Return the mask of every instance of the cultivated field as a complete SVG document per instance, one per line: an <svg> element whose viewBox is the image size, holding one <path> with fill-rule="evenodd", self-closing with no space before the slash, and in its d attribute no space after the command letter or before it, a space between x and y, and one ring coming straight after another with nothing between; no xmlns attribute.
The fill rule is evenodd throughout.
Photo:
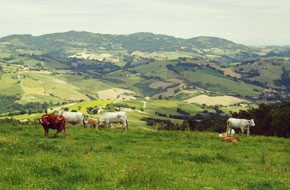
<svg viewBox="0 0 290 190"><path fill-rule="evenodd" d="M205 104L209 106L212 105L220 105L227 106L243 102L247 102L249 101L245 100L230 96L218 96L212 97L205 95L201 95L194 97L184 101L190 103Z"/></svg>
<svg viewBox="0 0 290 190"><path fill-rule="evenodd" d="M38 125L21 125L1 122L0 127L0 189L22 189L29 190L42 189L53 190L76 189L125 189L130 190L143 189L184 189L206 189L229 190L235 189L244 190L285 190L290 188L290 155L289 139L270 137L248 136L242 135L242 141L235 143L225 143L220 140L217 133L213 133L136 130L132 124L127 133L119 128L110 130L106 129L101 130L74 128L69 129L67 140L63 139L64 133L58 134L57 138L44 138L44 129ZM56 132L51 130L50 137Z"/></svg>
<svg viewBox="0 0 290 190"><path fill-rule="evenodd" d="M97 92L100 100L118 100L116 99L122 100L126 100L135 99L134 97L130 95L126 95L126 93L129 94L135 93L133 91L117 88L113 88L111 89L99 91Z"/></svg>

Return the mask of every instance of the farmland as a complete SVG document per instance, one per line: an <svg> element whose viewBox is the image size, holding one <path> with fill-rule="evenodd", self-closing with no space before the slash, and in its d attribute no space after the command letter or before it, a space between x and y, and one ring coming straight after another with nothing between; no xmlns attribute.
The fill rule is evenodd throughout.
<svg viewBox="0 0 290 190"><path fill-rule="evenodd" d="M1 170L0 185L2 189L111 189L249 189L270 189L285 190L290 188L289 164L290 158L289 139L270 137L250 136L242 135L242 141L233 144L221 142L217 133L202 132L185 132L142 130L131 125L127 133L119 128L109 130L104 128L97 131L93 129L70 128L67 139L63 140L64 134L60 133L56 138L43 138L44 130L38 125L22 125L10 123L0 123L0 158ZM49 131L51 136L56 131Z"/></svg>
<svg viewBox="0 0 290 190"><path fill-rule="evenodd" d="M237 98L228 96L218 96L212 97L205 95L201 95L194 97L184 101L191 103L203 104L212 105L220 105L227 106L243 102L247 102L248 101Z"/></svg>
<svg viewBox="0 0 290 190"><path fill-rule="evenodd" d="M260 135L289 137L289 102L282 102L290 98L290 74L289 47L249 47L216 37L201 37L186 39L148 33L139 33L127 35L106 35L71 31L64 33L49 34L35 37L30 35L16 35L0 38L0 99L1 112L0 121L0 189L54 189L220 189L279 190L290 189L290 159L289 138L284 138L241 135L242 141L235 143L223 143L214 131L225 132L227 118L235 116L255 118L256 125L252 132ZM62 132L55 138L43 138L44 130L38 123L40 116L46 112L51 113L56 109L82 112L89 118L100 118L102 113L112 111L126 111L128 116L129 131L125 132L120 126L112 130L102 127L97 131L92 128L69 127L67 140ZM29 120L30 124L20 125L18 120ZM275 102L273 105L257 104ZM56 131L50 130L50 137ZM98 113L100 106L104 112Z"/></svg>

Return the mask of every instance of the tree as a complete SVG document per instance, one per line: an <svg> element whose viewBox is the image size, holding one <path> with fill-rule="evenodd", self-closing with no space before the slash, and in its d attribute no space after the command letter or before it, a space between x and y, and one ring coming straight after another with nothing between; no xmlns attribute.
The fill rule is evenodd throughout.
<svg viewBox="0 0 290 190"><path fill-rule="evenodd" d="M191 131L193 131L197 129L197 122L194 117L190 117L187 122L188 122L188 126Z"/></svg>

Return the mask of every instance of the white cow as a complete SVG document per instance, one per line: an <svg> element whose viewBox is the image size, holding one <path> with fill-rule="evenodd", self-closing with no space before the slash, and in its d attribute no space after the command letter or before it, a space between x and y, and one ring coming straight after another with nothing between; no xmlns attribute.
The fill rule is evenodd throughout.
<svg viewBox="0 0 290 190"><path fill-rule="evenodd" d="M127 113L125 112L107 112L103 114L100 119L99 125L106 125L111 127L112 129L112 124L119 123L123 124L124 129L127 130L128 130Z"/></svg>
<svg viewBox="0 0 290 190"><path fill-rule="evenodd" d="M229 130L231 129L227 129L225 133L221 133L220 132L219 137L227 137L231 136L235 134L235 130L233 129Z"/></svg>
<svg viewBox="0 0 290 190"><path fill-rule="evenodd" d="M64 116L67 120L69 124L70 123L74 125L78 123L79 123L84 126L85 126L85 117L83 113L79 112L69 112L56 110L55 113L55 114Z"/></svg>
<svg viewBox="0 0 290 190"><path fill-rule="evenodd" d="M247 129L247 134L249 135L250 133L249 128L255 126L254 120L252 118L251 120L243 119L229 118L227 121L227 130L230 130L230 133L232 128L240 128L243 134L244 132L244 130Z"/></svg>
<svg viewBox="0 0 290 190"><path fill-rule="evenodd" d="M230 130L229 127L226 132L227 136L230 135L234 135L235 134L235 130L233 129Z"/></svg>

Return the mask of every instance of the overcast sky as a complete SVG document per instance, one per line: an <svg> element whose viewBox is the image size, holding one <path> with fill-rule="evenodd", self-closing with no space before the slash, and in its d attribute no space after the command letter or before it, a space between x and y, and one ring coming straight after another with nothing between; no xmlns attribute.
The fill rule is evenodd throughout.
<svg viewBox="0 0 290 190"><path fill-rule="evenodd" d="M86 31L96 33L119 34L129 34L139 32L152 32L158 34L164 34L184 38L190 38L200 36L212 36L221 37L239 43L247 45L290 45L290 0L142 0L144 1L136 0L0 0L0 37L15 34L27 34L38 35L72 30L81 31Z"/></svg>

